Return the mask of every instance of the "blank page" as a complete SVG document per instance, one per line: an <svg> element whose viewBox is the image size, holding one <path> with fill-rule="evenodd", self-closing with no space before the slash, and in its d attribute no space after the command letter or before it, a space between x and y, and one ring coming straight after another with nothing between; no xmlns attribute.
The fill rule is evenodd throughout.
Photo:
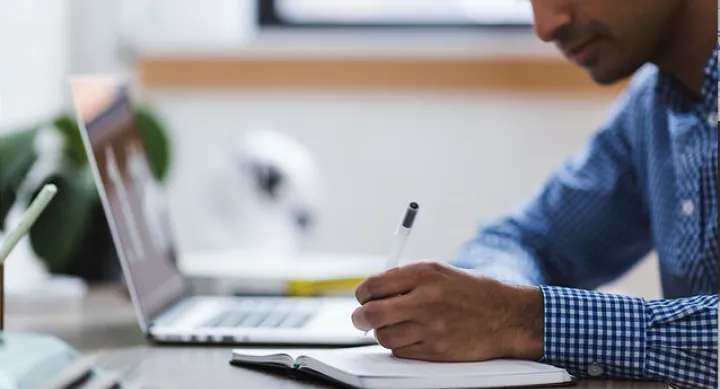
<svg viewBox="0 0 720 389"><path fill-rule="evenodd" d="M524 375L565 373L564 370L551 366L534 362L521 360L494 360L482 362L456 363L430 362L397 358L392 355L390 351L378 346L370 346L368 347L349 348L336 350L318 350L308 351L303 354L324 364L354 376L365 377L433 377L444 376L449 377L472 376ZM320 366L304 358L300 358L302 364L314 368Z"/></svg>

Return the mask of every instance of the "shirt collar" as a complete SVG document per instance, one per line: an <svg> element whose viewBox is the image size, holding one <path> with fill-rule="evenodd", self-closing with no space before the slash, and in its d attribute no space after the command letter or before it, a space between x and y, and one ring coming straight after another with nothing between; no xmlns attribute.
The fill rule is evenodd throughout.
<svg viewBox="0 0 720 389"><path fill-rule="evenodd" d="M661 101L673 110L680 111L690 111L700 109L703 113L717 112L718 92L718 49L719 43L712 51L704 66L704 79L701 88L701 97L699 100L691 94L686 87L682 84L673 76L667 73L660 71L655 90ZM718 34L720 39L720 30Z"/></svg>

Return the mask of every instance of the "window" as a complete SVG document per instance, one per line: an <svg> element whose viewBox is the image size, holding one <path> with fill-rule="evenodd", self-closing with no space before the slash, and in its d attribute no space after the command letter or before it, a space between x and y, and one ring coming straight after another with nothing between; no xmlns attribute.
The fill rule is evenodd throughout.
<svg viewBox="0 0 720 389"><path fill-rule="evenodd" d="M259 17L261 26L310 27L378 27L382 26L403 27L463 27L502 26L529 27L532 23L532 10L528 0L310 0L259 0Z"/></svg>

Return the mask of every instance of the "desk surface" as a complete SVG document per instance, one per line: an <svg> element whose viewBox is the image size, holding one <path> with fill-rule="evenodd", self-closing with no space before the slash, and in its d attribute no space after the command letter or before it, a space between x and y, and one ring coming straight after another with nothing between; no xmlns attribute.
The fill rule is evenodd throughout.
<svg viewBox="0 0 720 389"><path fill-rule="evenodd" d="M330 389L339 387L319 382L302 382L259 371L230 366L228 363L230 351L226 348L175 348L135 347L102 353L99 358L100 365L121 374L131 380L150 383L152 389L192 389L204 387L218 389L257 388L272 389L321 388ZM667 385L659 383L605 381L595 380L581 380L577 387L583 389L668 389Z"/></svg>
<svg viewBox="0 0 720 389"><path fill-rule="evenodd" d="M118 288L105 287L92 290L79 313L63 315L8 315L7 330L20 330L39 331L54 334L85 353L95 356L100 367L117 373L130 382L141 383L152 389L193 389L205 387L216 389L247 387L271 389L322 388L337 388L335 386L319 382L301 382L261 371L230 366L228 362L232 347L167 347L151 346L146 343L135 320L131 305ZM668 389L667 385L659 383L591 380L581 380L577 387L583 389Z"/></svg>

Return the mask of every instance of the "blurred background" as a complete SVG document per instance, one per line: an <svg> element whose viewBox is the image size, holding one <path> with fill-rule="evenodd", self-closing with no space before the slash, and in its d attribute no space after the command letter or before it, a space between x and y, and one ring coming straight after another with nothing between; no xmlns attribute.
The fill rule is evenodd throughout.
<svg viewBox="0 0 720 389"><path fill-rule="evenodd" d="M503 214L527 200L562 159L580 151L589 135L597 130L622 86L601 89L559 55L552 45L542 43L533 35L529 2L512 0L398 0L394 1L260 0L122 0L0 0L0 222L19 200L23 179L42 158L38 152L40 135L55 131L67 141L61 163L29 184L32 190L50 177L64 181L67 197L33 230L33 250L53 272L79 274L88 280L117 277L110 243L74 126L66 76L73 74L119 74L128 77L141 104L137 112L157 177L166 185L176 242L181 253L243 249L254 243L251 224L253 204L242 198L243 157L253 154L282 166L304 167L282 171L291 188L283 201L299 205L293 223L303 226L299 246L303 251L384 256L407 201L418 201L423 208L405 253L412 259L450 260L481 225ZM637 296L661 296L655 261L652 255L627 276L604 289ZM254 181L273 198L274 175L267 172Z"/></svg>

